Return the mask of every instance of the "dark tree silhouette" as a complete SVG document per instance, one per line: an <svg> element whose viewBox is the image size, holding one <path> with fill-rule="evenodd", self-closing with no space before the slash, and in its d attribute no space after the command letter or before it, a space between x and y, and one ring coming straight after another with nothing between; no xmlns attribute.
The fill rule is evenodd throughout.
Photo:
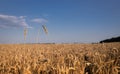
<svg viewBox="0 0 120 74"><path fill-rule="evenodd" d="M100 41L100 43L104 43L115 42L120 42L120 35L119 37L115 37L113 38L107 39Z"/></svg>

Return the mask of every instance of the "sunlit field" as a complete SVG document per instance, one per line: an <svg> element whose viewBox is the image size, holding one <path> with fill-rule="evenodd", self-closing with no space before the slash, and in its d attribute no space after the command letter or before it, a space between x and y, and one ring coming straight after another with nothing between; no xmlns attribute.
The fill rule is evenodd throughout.
<svg viewBox="0 0 120 74"><path fill-rule="evenodd" d="M0 74L120 74L120 43L106 43L102 44L5 44L7 45L1 44L0 47Z"/></svg>

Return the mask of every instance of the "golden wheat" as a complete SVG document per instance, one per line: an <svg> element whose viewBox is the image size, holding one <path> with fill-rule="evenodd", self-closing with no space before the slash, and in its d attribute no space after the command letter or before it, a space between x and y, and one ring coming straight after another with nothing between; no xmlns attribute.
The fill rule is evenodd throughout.
<svg viewBox="0 0 120 74"><path fill-rule="evenodd" d="M120 43L104 43L104 47L102 44L34 44L26 44L25 46L22 44L16 44L0 45L0 74L119 74L120 72Z"/></svg>

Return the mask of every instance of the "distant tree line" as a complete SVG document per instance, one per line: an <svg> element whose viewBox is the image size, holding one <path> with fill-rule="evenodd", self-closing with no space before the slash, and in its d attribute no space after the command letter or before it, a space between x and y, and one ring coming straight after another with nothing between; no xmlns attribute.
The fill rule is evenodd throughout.
<svg viewBox="0 0 120 74"><path fill-rule="evenodd" d="M115 37L113 38L107 39L100 41L100 43L104 43L115 42L120 42L120 35L119 37Z"/></svg>

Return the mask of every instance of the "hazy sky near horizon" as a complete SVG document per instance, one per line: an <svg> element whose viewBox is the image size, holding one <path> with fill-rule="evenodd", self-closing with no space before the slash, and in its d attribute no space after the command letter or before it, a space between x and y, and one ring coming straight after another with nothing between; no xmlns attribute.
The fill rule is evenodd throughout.
<svg viewBox="0 0 120 74"><path fill-rule="evenodd" d="M26 43L33 43L38 42L37 39L39 36L39 42L54 42L58 43L65 42L65 43L72 42L79 42L84 43L93 42L97 42L104 39L113 37L120 36L120 0L0 0L0 43L23 43L24 41L23 29L26 27L28 28L27 38ZM45 34L42 28L42 24L46 24L46 26L48 30L48 35ZM40 34L38 36L38 30Z"/></svg>

